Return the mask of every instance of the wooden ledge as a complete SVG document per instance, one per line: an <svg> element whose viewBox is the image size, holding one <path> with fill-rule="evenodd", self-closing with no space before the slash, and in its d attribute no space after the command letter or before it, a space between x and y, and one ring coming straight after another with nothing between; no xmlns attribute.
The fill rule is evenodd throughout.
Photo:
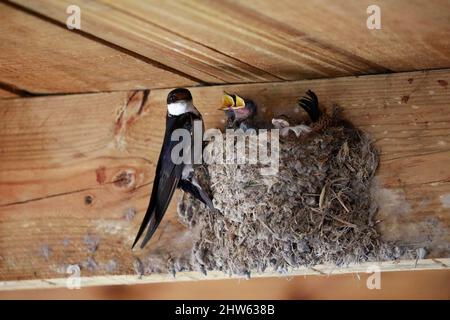
<svg viewBox="0 0 450 320"><path fill-rule="evenodd" d="M254 273L250 276L253 278L270 277L282 277L287 278L295 276L309 276L313 275L326 276L341 274L356 273L356 274L363 273L372 274L377 270L373 267L378 267L380 272L405 271L437 270L448 269L450 264L450 259L446 258L444 259L437 259L409 260L393 262L367 263L340 268L333 266L319 265L309 269L305 267L293 269L285 274L274 272L265 272L264 274ZM137 275L110 275L83 277L80 281L80 288L94 286L117 285L129 285L155 283L189 281L211 280L240 279L243 277L235 276L229 276L221 272L209 272L206 276L197 272L179 272L175 276L168 274L156 274L139 276ZM52 279L16 280L0 282L0 287L2 291L44 288L67 288L74 284L66 278L55 278Z"/></svg>

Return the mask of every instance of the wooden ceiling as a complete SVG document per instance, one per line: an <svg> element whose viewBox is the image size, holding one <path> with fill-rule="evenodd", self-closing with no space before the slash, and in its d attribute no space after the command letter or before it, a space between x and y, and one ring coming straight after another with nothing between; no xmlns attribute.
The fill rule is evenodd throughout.
<svg viewBox="0 0 450 320"><path fill-rule="evenodd" d="M111 0L11 0L0 4L0 60L1 64L0 83L0 97L9 96L1 91L25 95L107 91L215 84L244 83L322 78L450 67L450 1L436 0L424 2L419 0L377 1L381 9L382 30L370 30L366 28L367 8L374 1L366 0L328 1L258 0L254 1L234 0L211 1ZM75 4L81 8L81 31L71 31L66 28L67 6Z"/></svg>

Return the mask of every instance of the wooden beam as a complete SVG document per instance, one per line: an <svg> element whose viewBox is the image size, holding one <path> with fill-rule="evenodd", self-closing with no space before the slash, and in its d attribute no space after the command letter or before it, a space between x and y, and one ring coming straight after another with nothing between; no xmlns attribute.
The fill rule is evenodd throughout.
<svg viewBox="0 0 450 320"><path fill-rule="evenodd" d="M450 58L449 51L450 39L445 35L450 33L450 2L445 0L437 0L424 7L422 0L403 0L397 1L381 0L376 2L369 0L331 1L326 0L306 1L284 0L277 1L257 0L253 1L227 0L231 2L230 8L236 4L243 5L258 15L268 15L277 21L281 21L287 26L296 30L302 31L310 38L361 58L396 72L428 69L445 68L450 67ZM381 30L368 30L366 23L368 17L367 8L374 4L379 6L381 14Z"/></svg>
<svg viewBox="0 0 450 320"><path fill-rule="evenodd" d="M160 62L206 82L218 83L257 82L280 79L289 80L381 73L387 71L409 71L427 69L446 68L450 67L450 24L450 4L445 0L436 0L426 6L420 0L376 1L381 10L381 30L369 30L366 24L368 6L374 3L369 0L352 0L343 2L282 0L278 1L259 0L255 1L232 0L216 1L212 6L210 1L170 1L100 0L95 2L84 0L38 0L34 1L11 0L15 3L63 23L67 20L66 8L70 3L79 5L83 13L83 31Z"/></svg>
<svg viewBox="0 0 450 320"><path fill-rule="evenodd" d="M404 261L371 263L367 263L340 268L324 265L320 265L310 268L305 267L289 270L287 274L282 274L275 272L269 272L262 274L253 274L254 278L307 276L316 275L327 276L352 273L355 274L373 273L373 267L378 266L381 272L408 271L437 270L449 269L450 263L450 259L424 259L419 261ZM212 280L237 279L241 277L235 276L230 276L220 272L209 272L207 276L193 272L180 272L174 276L166 274L134 275L112 275L83 277L80 283L80 287L120 285L129 285L151 283L161 283L185 281ZM62 288L67 287L71 280L67 278L56 278L52 279L40 279L30 280L8 281L0 282L0 291L31 289L54 288Z"/></svg>
<svg viewBox="0 0 450 320"><path fill-rule="evenodd" d="M188 36L180 35L169 26L162 27L154 23L139 12L127 12L113 4L80 0L81 1L38 1L32 4L28 2L15 1L13 2L63 23L67 20L66 8L70 5L76 4L82 9L83 32L87 33L152 59L204 82L211 83L227 83L273 81L280 78L221 52L221 50L211 48L207 45L191 40ZM182 16L182 12L173 12L174 15ZM157 5L163 5L160 1Z"/></svg>
<svg viewBox="0 0 450 320"><path fill-rule="evenodd" d="M0 88L0 99L5 99L9 98L18 97L18 95L10 91L6 90L4 90Z"/></svg>
<svg viewBox="0 0 450 320"><path fill-rule="evenodd" d="M161 67L153 65L151 61L141 60L121 51L117 48L111 47L55 24L0 2L0 42L2 46L0 53L0 59L2 66L0 77L0 83L16 88L27 95L125 90L144 88L183 86L195 85L196 82L187 77L165 70Z"/></svg>
<svg viewBox="0 0 450 320"><path fill-rule="evenodd" d="M145 250L130 251L130 247L147 205L164 127L166 89L152 90L146 101L143 91L122 92L0 100L0 195L0 287L20 287L20 281L37 280L42 286L42 280L65 278L67 265L74 264L81 266L83 277L105 276L103 283L117 283L111 277L145 273L155 260L166 259L168 255L187 254L191 248L190 232L177 222L174 199L158 232ZM376 195L380 205L379 230L383 238L407 245L427 248L428 258L438 261L417 261L431 268L447 268L449 255L450 199L450 108L450 70L432 71L320 80L191 88L195 103L204 116L207 127L223 127L224 115L217 109L223 90L239 93L256 101L264 118L285 114L298 118L303 114L295 112L296 99L308 89L313 89L326 106L337 103L342 107L346 117L372 135L381 151L381 164L378 175L380 190ZM400 261L399 265L412 270L416 262ZM172 276L155 274L152 279L166 279ZM197 279L209 279L193 272L190 277ZM181 276L175 280L188 279ZM388 268L395 269L394 263Z"/></svg>

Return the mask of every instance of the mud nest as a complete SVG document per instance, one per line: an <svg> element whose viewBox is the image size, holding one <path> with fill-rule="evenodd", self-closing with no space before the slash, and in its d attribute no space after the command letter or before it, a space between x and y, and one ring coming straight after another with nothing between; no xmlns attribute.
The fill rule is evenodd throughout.
<svg viewBox="0 0 450 320"><path fill-rule="evenodd" d="M216 210L210 210L187 194L183 195L179 202L178 211L181 221L193 230L194 242L190 263L192 268L206 272L210 270L219 270L229 274L250 275L251 271L261 272L268 268L280 272L287 271L290 267L311 266L321 264L329 264L339 266L370 261L393 260L405 253L397 247L381 241L376 229L375 217L377 206L371 192L374 184L374 177L379 161L378 152L369 136L335 115L331 126L320 133L311 133L297 137L294 133L280 139L279 174L266 176L261 174L261 165L214 164L202 167L196 174L204 187L209 188Z"/></svg>

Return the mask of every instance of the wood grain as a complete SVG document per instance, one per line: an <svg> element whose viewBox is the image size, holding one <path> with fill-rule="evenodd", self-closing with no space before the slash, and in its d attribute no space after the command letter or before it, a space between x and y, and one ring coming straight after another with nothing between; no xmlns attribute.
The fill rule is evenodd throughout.
<svg viewBox="0 0 450 320"><path fill-rule="evenodd" d="M450 2L446 0L435 0L425 3L419 0L399 1L380 0L375 2L370 0L331 1L326 0L306 1L285 0L275 1L258 0L254 1L228 0L231 6L242 6L260 15L267 15L293 29L303 32L309 37L320 43L325 43L333 47L394 71L409 71L427 69L448 68L450 64L450 37ZM381 30L368 30L366 24L368 15L366 11L369 5L379 5L381 12Z"/></svg>
<svg viewBox="0 0 450 320"><path fill-rule="evenodd" d="M0 99L4 99L9 98L18 97L18 95L10 91L6 90L4 90L0 88Z"/></svg>
<svg viewBox="0 0 450 320"><path fill-rule="evenodd" d="M191 40L188 36L180 35L170 26L163 27L153 23L152 19L148 19L147 14L153 13L127 12L116 2L108 4L99 1L95 2L83 0L68 1L43 1L29 2L14 1L18 4L63 23L67 20L66 8L73 4L78 5L82 11L82 28L83 32L90 34L159 62L174 69L189 75L203 82L212 83L227 83L273 81L279 78L240 60L223 53L219 50L211 48L206 44ZM164 4L159 1L158 6ZM179 11L177 14L184 15ZM138 5L138 1L133 4Z"/></svg>
<svg viewBox="0 0 450 320"><path fill-rule="evenodd" d="M257 13L244 7L239 3L232 4L225 1L189 1L163 2L156 0L147 2L128 0L119 2L108 0L101 0L130 13L146 19L200 43L238 59L285 80L303 79L367 73L378 73L386 70L382 67L374 65L355 56L310 39L304 34L286 26L282 20L271 19L270 15ZM272 10L276 10L272 1Z"/></svg>
<svg viewBox="0 0 450 320"><path fill-rule="evenodd" d="M146 208L163 133L167 89L151 90L148 100L143 104L144 91L137 91L0 100L0 279L3 287L17 287L22 280L32 280L42 284L43 279L65 278L68 264L81 265L83 277L106 276L97 284L116 283L126 275L134 275L151 267L155 261L188 254L190 249L190 233L176 220L174 200L157 234L145 250L130 251L130 246ZM278 83L234 85L191 88L195 103L204 116L207 127L223 127L224 116L217 110L223 90L251 98L258 104L261 116L267 118L285 113L299 119L305 115L295 107L297 98L308 89L314 90L324 105L340 104L346 117L372 135L381 151L381 164L378 175L380 187L376 194L380 207L380 231L383 238L418 247L426 247L430 258L439 259L424 262L430 268L447 268L449 255L450 197L450 91L446 85L450 80L449 70ZM172 277L155 273L151 278L160 281ZM401 262L405 269L415 268L413 262ZM206 279L193 272L189 277ZM181 275L176 280L189 279Z"/></svg>
<svg viewBox="0 0 450 320"><path fill-rule="evenodd" d="M358 265L353 265L339 269L328 266L320 265L313 268L300 268L292 270L286 274L281 274L274 272L269 272L262 274L255 274L252 278L273 278L289 278L297 276L325 276L329 279L332 276L352 273L357 275L368 273L370 275L374 273L367 270L371 267L378 266L383 273L383 280L386 272L410 271L439 270L449 269L450 259L424 259L419 261L406 261L394 262L366 263ZM219 272L209 272L207 276L193 272L179 272L174 279L173 275L154 274L141 276L137 275L110 275L104 276L82 277L81 284L82 288L93 286L130 285L149 283L160 283L179 282L203 280L241 279L236 276L229 276ZM65 288L67 285L67 278L56 278L52 279L42 279L0 282L0 291L6 291L0 293L0 297L7 296L8 291L17 290L43 288ZM186 299L192 299L192 292L186 292ZM233 296L227 299L236 299L236 292L233 292ZM204 295L205 299L215 299L210 296ZM267 293L267 289L262 291ZM253 300L255 292L253 292Z"/></svg>
<svg viewBox="0 0 450 320"><path fill-rule="evenodd" d="M376 3L381 7L382 30L369 30L366 25L367 7L373 3L369 0L352 0L343 2L282 0L278 1L259 0L255 1L231 0L220 1L204 0L197 1L189 0L172 1L100 0L94 2L85 0L41 1L11 0L17 4L61 22L65 22L67 15L65 11L68 4L78 4L83 12L83 31L162 63L207 83L227 83L273 81L278 79L289 80L381 73L389 71L409 71L427 69L446 68L450 67L450 4L445 0L435 0L423 5L422 1L393 1L383 0Z"/></svg>
<svg viewBox="0 0 450 320"><path fill-rule="evenodd" d="M208 299L213 300L241 299L256 300L300 299L304 300L319 299L355 299L359 300L372 299L400 299L404 300L417 299L450 299L450 291L448 285L450 278L450 270L443 270L397 272L381 273L381 290L371 290L366 287L367 280L371 280L372 273L362 273L342 275L332 275L265 278L253 279L242 281L241 279L229 280L173 282L146 284L137 286L105 286L85 288L81 290L54 289L40 290L42 289L7 291L0 291L0 300L21 299L78 300L102 299L129 300L153 299L194 300Z"/></svg>
<svg viewBox="0 0 450 320"><path fill-rule="evenodd" d="M128 54L87 38L64 27L57 26L47 21L21 11L0 2L0 41L1 45L0 56L1 66L0 83L16 88L28 94L44 94L125 90L145 88L182 86L196 84L196 82L133 57Z"/></svg>

